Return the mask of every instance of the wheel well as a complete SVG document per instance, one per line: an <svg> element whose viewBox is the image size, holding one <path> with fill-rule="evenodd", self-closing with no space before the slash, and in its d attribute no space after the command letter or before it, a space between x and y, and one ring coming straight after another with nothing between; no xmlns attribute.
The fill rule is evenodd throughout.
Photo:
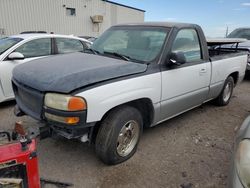
<svg viewBox="0 0 250 188"><path fill-rule="evenodd" d="M101 120L101 121L97 122L95 126L94 127L91 137L91 142L94 142L99 129L102 121L105 119L109 113L117 108L119 108L123 106L131 106L137 109L142 114L143 122L143 126L145 127L149 127L153 121L154 115L154 108L151 100L147 98L141 98L143 99L139 99L122 104L115 107L111 109L107 112L104 115Z"/></svg>
<svg viewBox="0 0 250 188"><path fill-rule="evenodd" d="M239 75L239 73L237 72L233 72L235 73L232 73L228 76L232 76L232 77L234 80L234 85L236 85L238 81Z"/></svg>
<svg viewBox="0 0 250 188"><path fill-rule="evenodd" d="M142 98L144 99L140 99L133 101L132 101L126 104L132 106L139 110L141 114L143 119L143 123L144 127L149 127L153 121L154 115L154 108L151 100L147 98Z"/></svg>

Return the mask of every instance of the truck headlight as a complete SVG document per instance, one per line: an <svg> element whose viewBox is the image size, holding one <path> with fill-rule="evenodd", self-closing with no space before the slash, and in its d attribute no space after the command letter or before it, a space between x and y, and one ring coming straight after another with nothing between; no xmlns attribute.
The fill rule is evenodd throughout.
<svg viewBox="0 0 250 188"><path fill-rule="evenodd" d="M85 100L83 98L79 97L78 97L67 95L52 93L47 93L44 100L45 106L51 108L66 111L78 111L85 110L87 109L87 105Z"/></svg>
<svg viewBox="0 0 250 188"><path fill-rule="evenodd" d="M240 142L236 155L236 166L239 178L240 178L241 182L245 188L250 188L250 140L248 139L244 139L244 140Z"/></svg>
<svg viewBox="0 0 250 188"><path fill-rule="evenodd" d="M63 111L73 112L85 110L87 109L87 105L85 100L83 98L79 97L72 96L68 95L52 93L47 93L45 96L44 103L46 108L47 107ZM80 120L80 118L78 117L72 116L68 117L52 114L45 112L45 116L48 120L52 120L57 122L64 123L71 125L77 124Z"/></svg>

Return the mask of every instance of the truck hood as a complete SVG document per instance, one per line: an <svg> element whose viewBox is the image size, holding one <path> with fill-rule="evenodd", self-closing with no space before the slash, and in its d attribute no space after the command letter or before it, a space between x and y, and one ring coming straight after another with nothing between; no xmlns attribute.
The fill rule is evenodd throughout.
<svg viewBox="0 0 250 188"><path fill-rule="evenodd" d="M69 93L74 90L80 88L100 82L112 79L126 76L144 72L148 69L146 64L142 64L130 62L102 56L83 53L72 53L74 54L57 55L52 57L44 58L36 60L26 63L19 65L13 69L13 79L19 83L43 92L48 92L46 91L54 92Z"/></svg>

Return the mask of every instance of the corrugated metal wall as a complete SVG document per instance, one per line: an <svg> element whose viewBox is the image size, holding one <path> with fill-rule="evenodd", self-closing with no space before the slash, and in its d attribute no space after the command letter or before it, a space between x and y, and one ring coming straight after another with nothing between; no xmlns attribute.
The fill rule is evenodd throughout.
<svg viewBox="0 0 250 188"><path fill-rule="evenodd" d="M38 30L63 34L86 35L95 36L99 36L101 33L112 25L122 23L140 22L144 21L144 12L124 7L99 0L0 0L0 35L11 35L19 33L23 31L38 31ZM99 26L91 21L90 17L95 15L104 15L104 21ZM66 16L66 8L76 8L76 16Z"/></svg>

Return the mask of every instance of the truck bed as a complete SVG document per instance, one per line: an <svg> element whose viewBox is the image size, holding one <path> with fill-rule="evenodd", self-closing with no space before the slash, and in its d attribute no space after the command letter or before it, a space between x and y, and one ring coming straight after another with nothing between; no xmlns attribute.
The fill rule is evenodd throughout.
<svg viewBox="0 0 250 188"><path fill-rule="evenodd" d="M247 53L247 50L245 49L239 49L238 47L239 43L244 42L247 40L245 39L233 38L227 39L229 38L218 38L214 39L207 39L207 43L208 47L209 55L212 61L213 60L218 60L230 58L243 55ZM226 45L227 46L234 46L234 48L229 48L224 46Z"/></svg>
<svg viewBox="0 0 250 188"><path fill-rule="evenodd" d="M228 49L218 48L216 49L209 49L209 55L212 61L214 61L224 59L230 58L238 56L244 55L248 52L246 50L236 49Z"/></svg>

